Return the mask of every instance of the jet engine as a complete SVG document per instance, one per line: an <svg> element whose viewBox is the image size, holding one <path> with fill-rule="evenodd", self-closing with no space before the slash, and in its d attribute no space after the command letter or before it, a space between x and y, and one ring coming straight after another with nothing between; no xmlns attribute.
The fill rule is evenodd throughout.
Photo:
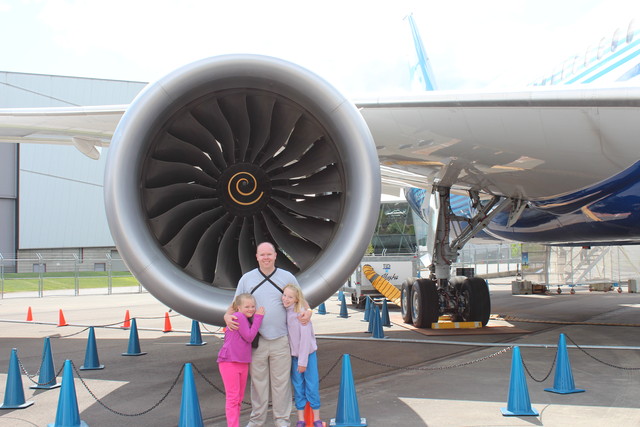
<svg viewBox="0 0 640 427"><path fill-rule="evenodd" d="M105 178L105 201L110 229L123 260L140 283L160 301L189 318L220 326L241 274L257 266L256 245L266 240L274 244L278 252L276 265L295 273L311 306L319 305L342 286L361 258L369 244L378 215L380 195L379 164L371 134L357 108L320 77L292 63L269 57L250 55L230 55L201 60L181 68L148 87L131 104L118 125L109 150Z"/></svg>

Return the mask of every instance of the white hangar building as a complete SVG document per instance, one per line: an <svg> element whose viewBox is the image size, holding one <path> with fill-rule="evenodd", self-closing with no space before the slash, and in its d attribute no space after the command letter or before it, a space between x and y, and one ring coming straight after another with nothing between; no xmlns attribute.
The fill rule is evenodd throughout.
<svg viewBox="0 0 640 427"><path fill-rule="evenodd" d="M33 259L38 253L44 257L56 255L74 256L81 260L90 256L105 257L105 253L115 253L115 246L108 227L104 208L103 193L103 180L107 149L103 149L101 158L96 161L87 157L72 146L57 146L37 144L20 144L0 143L0 252L6 272L17 269L15 259ZM143 82L113 80L8 72L0 72L0 108L21 108L128 104L147 84ZM35 264L20 262L20 271L34 271L40 267ZM44 266L49 272L56 266Z"/></svg>

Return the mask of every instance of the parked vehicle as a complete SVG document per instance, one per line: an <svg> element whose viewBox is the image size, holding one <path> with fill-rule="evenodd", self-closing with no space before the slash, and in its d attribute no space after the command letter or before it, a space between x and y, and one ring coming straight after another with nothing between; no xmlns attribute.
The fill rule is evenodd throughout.
<svg viewBox="0 0 640 427"><path fill-rule="evenodd" d="M363 271L364 265L370 265L376 273L390 283L400 291L403 283L409 279L414 280L419 277L420 265L420 260L416 254L400 254L389 256L365 256L342 289L345 294L350 294L351 301L354 306L362 309L365 305L367 295L372 298L382 298L384 297L372 284Z"/></svg>

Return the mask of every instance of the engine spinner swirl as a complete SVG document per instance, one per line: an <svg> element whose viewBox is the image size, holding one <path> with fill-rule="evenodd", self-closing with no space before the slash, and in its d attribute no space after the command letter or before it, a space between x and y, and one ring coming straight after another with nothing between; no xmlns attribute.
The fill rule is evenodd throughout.
<svg viewBox="0 0 640 427"><path fill-rule="evenodd" d="M221 201L223 205L228 211L237 216L252 216L264 208L269 202L271 195L271 181L265 172L259 167L250 163L237 163L227 168L222 174L218 182L217 190Z"/></svg>

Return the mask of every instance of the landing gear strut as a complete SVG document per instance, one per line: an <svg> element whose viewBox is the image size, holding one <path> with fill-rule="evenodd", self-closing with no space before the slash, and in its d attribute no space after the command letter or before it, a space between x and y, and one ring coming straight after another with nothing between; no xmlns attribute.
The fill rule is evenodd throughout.
<svg viewBox="0 0 640 427"><path fill-rule="evenodd" d="M429 268L431 272L430 278L404 282L401 291L402 320L420 328L429 328L443 315L448 315L455 321L479 321L484 327L488 323L491 309L490 297L487 283L483 278L461 276L451 277L451 264L456 261L460 250L471 238L485 227L496 214L511 206L510 224L515 221L525 207L519 201L506 199L494 196L485 203L481 203L478 193L469 192L475 214L470 217L457 216L452 211L450 205L450 189L446 187L433 187L431 197L437 197L438 201L429 210L429 222L431 226L428 246L431 250L432 262ZM449 239L452 221L460 225L457 238Z"/></svg>

